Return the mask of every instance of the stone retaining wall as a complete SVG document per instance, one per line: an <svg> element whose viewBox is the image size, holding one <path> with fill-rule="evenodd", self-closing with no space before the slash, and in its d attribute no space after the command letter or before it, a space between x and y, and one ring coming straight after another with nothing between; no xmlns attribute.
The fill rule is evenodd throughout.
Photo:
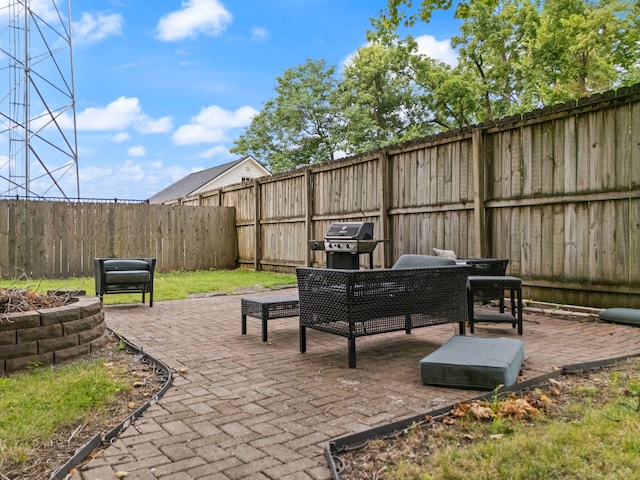
<svg viewBox="0 0 640 480"><path fill-rule="evenodd" d="M0 374L15 372L35 364L54 364L85 355L105 345L109 338L104 319L103 307L98 297L77 297L75 302L61 307L9 314L0 314Z"/></svg>

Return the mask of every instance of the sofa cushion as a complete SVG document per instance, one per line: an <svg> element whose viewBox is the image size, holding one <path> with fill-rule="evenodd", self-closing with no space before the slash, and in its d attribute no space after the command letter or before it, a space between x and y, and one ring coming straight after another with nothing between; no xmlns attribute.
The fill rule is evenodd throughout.
<svg viewBox="0 0 640 480"><path fill-rule="evenodd" d="M455 261L457 258L455 251L451 250L447 250L443 249L433 248L433 251L436 256L447 258Z"/></svg>
<svg viewBox="0 0 640 480"><path fill-rule="evenodd" d="M130 271L109 271L105 272L105 280L108 285L121 284L135 284L148 283L151 279L151 273L147 270L132 270Z"/></svg>
<svg viewBox="0 0 640 480"><path fill-rule="evenodd" d="M392 267L393 269L421 268L443 266L456 265L456 261L442 257L428 255L410 254L402 254Z"/></svg>
<svg viewBox="0 0 640 480"><path fill-rule="evenodd" d="M625 325L636 326L640 326L640 309L622 308L610 308L601 311L599 314L599 318L604 321Z"/></svg>
<svg viewBox="0 0 640 480"><path fill-rule="evenodd" d="M150 270L149 264L146 260L130 259L110 259L104 261L104 268L105 272L114 271Z"/></svg>
<svg viewBox="0 0 640 480"><path fill-rule="evenodd" d="M453 337L439 348L420 361L420 371L423 384L466 389L492 390L500 385L509 386L516 382L524 357L524 344L521 340L506 338L481 338L462 335Z"/></svg>

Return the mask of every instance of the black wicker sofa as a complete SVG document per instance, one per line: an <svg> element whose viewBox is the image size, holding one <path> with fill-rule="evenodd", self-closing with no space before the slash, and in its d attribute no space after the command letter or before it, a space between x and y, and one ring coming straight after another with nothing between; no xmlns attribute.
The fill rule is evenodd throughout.
<svg viewBox="0 0 640 480"><path fill-rule="evenodd" d="M467 277L473 272L473 267L464 265L451 265L421 268L402 268L367 270L348 270L301 267L296 268L299 296L300 318L300 352L306 352L306 327L343 336L348 339L348 364L350 368L356 368L356 354L355 341L357 337L404 330L408 334L415 328L448 323L459 323L460 334L464 334L467 317Z"/></svg>

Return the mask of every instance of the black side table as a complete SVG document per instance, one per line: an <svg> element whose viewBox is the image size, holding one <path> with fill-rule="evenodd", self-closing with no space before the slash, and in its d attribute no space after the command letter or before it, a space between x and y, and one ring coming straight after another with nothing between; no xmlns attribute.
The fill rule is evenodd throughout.
<svg viewBox="0 0 640 480"><path fill-rule="evenodd" d="M299 297L296 293L291 295L277 295L258 297L246 297L241 299L241 318L242 322L241 329L243 335L247 333L247 315L262 320L262 341L267 343L267 322L269 319L299 316Z"/></svg>
<svg viewBox="0 0 640 480"><path fill-rule="evenodd" d="M470 332L474 334L474 322L483 322L511 323L513 327L518 329L518 334L522 335L523 331L522 316L522 283L521 279L511 276L469 276L467 284L468 306L468 319L470 327ZM476 313L474 310L474 294L482 292L484 290L497 290L510 291L511 303L511 312L505 312L503 303L501 305L500 312L492 313Z"/></svg>

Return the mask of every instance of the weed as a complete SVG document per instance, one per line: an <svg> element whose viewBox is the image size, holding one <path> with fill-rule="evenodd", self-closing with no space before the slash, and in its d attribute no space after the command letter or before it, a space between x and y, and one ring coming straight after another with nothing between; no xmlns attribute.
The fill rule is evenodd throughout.
<svg viewBox="0 0 640 480"><path fill-rule="evenodd" d="M119 351L125 351L127 347L127 345L125 341L121 338L118 342L116 346L116 350Z"/></svg>

